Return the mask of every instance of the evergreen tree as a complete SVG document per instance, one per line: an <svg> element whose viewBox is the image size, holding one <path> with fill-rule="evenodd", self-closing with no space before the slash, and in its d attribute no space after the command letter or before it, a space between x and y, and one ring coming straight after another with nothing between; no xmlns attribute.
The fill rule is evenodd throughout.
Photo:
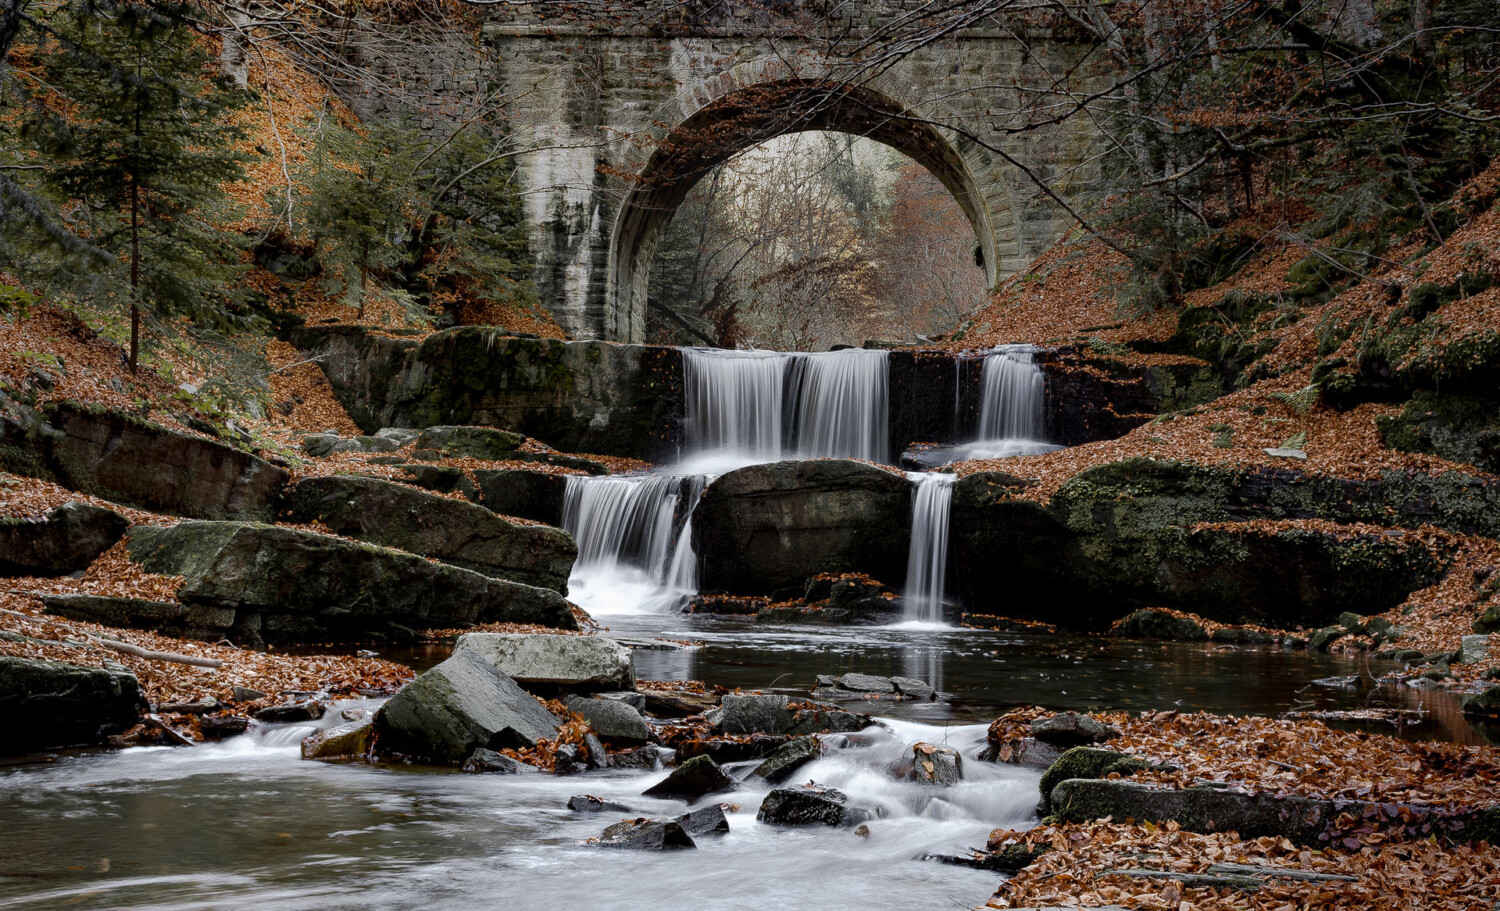
<svg viewBox="0 0 1500 911"><path fill-rule="evenodd" d="M52 21L53 37L38 50L48 83L57 96L59 113L41 121L34 132L47 163L43 178L59 198L74 201L88 242L113 256L112 264L130 291L130 367L137 369L142 310L161 316L185 314L196 321L222 325L231 317L225 287L236 271L229 242L212 226L212 218L225 203L222 184L242 178L241 156L228 147L243 135L226 117L245 99L218 79L211 59L188 25L188 8L159 4L77 0Z"/></svg>

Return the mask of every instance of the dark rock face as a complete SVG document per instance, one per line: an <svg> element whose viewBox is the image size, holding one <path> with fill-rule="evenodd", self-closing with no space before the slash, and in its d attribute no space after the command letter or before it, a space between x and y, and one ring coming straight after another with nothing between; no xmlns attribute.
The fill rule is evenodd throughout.
<svg viewBox="0 0 1500 911"><path fill-rule="evenodd" d="M80 594L50 594L40 596L47 613L76 620L103 624L108 626L149 630L180 637L216 641L226 636L235 623L235 610L227 608Z"/></svg>
<svg viewBox="0 0 1500 911"><path fill-rule="evenodd" d="M666 779L643 792L644 796L660 798L679 798L691 802L711 793L733 790L738 786L735 780L726 773L709 756L698 756L688 760L674 770Z"/></svg>
<svg viewBox="0 0 1500 911"><path fill-rule="evenodd" d="M492 469L479 469L471 472L478 487L478 502L495 513L543 522L555 526L562 526L566 485L566 476L540 471L517 469L506 470Z"/></svg>
<svg viewBox="0 0 1500 911"><path fill-rule="evenodd" d="M836 789L810 783L771 791L763 801L757 815L759 821L774 825L800 826L805 825L823 825L833 827L852 826L869 820L873 815L867 810L849 806L847 796Z"/></svg>
<svg viewBox="0 0 1500 911"><path fill-rule="evenodd" d="M481 506L423 492L404 485L371 478L349 476L309 477L289 490L284 517L296 523L320 522L338 534L432 558L496 578L564 592L578 550L571 536L561 529L510 522Z"/></svg>
<svg viewBox="0 0 1500 911"><path fill-rule="evenodd" d="M582 716L596 735L606 741L619 744L643 744L651 738L651 729L638 711L626 703L614 700L572 697L566 703L569 710Z"/></svg>
<svg viewBox="0 0 1500 911"><path fill-rule="evenodd" d="M822 752L821 744L815 736L804 736L793 739L774 751L758 766L750 774L773 784L779 784L787 780L801 768L819 757Z"/></svg>
<svg viewBox="0 0 1500 911"><path fill-rule="evenodd" d="M508 677L471 652L456 652L452 657L413 680L384 705L374 718L381 749L445 763L459 763L479 748L529 747L542 738L556 738L559 726L558 719Z"/></svg>
<svg viewBox="0 0 1500 911"><path fill-rule="evenodd" d="M709 835L724 835L731 830L722 805L716 804L693 811L676 818L676 822L691 836L698 837Z"/></svg>
<svg viewBox="0 0 1500 911"><path fill-rule="evenodd" d="M1030 616L1068 627L1102 628L1134 607L1157 605L1184 608L1221 622L1281 626L1315 626L1351 609L1372 613L1387 609L1440 576L1446 566L1423 549L1415 537L1392 533L1331 534L1295 528L1191 527L1201 523L1230 523L1251 519L1316 518L1416 526L1428 521L1455 530L1493 533L1500 520L1486 516L1492 501L1500 503L1500 485L1453 473L1433 478L1391 473L1377 480L1346 480L1316 477L1285 469L1234 470L1147 459L1132 459L1093 468L1068 481L1046 505L1015 497L1020 485L1007 475L979 473L963 478L954 488L952 536L961 600L975 611L1000 602L1024 612L1028 603L1047 605L1047 614ZM1074 607L1063 617L1052 607L1061 601Z"/></svg>
<svg viewBox="0 0 1500 911"><path fill-rule="evenodd" d="M135 724L146 705L136 678L129 673L56 662L0 657L0 715L5 721L0 727L0 756L40 750L101 744L108 735L118 733Z"/></svg>
<svg viewBox="0 0 1500 911"><path fill-rule="evenodd" d="M1213 400L1228 391L1219 371L1207 364L1182 364L1139 366L1071 345L1039 352L1036 359L1043 369L1046 382L1045 440L1067 446L1120 437L1160 413L1181 410Z"/></svg>
<svg viewBox="0 0 1500 911"><path fill-rule="evenodd" d="M705 718L715 729L727 734L781 734L795 736L817 733L838 733L859 731L870 724L870 716L842 711L811 703L794 704L785 695L725 695L720 707L708 713Z"/></svg>
<svg viewBox="0 0 1500 911"><path fill-rule="evenodd" d="M90 409L74 403L61 403L52 407L36 441L46 473L68 488L151 510L196 518L220 518L269 519L274 513L276 498L289 477L288 473L253 455L221 443L172 431L120 412Z"/></svg>
<svg viewBox="0 0 1500 911"><path fill-rule="evenodd" d="M1464 462L1490 473L1500 473L1500 408L1494 398L1459 394L1419 391L1404 407L1399 417L1377 417L1384 444L1398 450L1431 454L1455 461Z"/></svg>
<svg viewBox="0 0 1500 911"><path fill-rule="evenodd" d="M783 462L740 469L721 476L707 487L693 517L693 541L702 569L701 587L709 591L725 591L737 594L770 594L783 589L802 589L808 579L820 573L863 573L899 585L893 574L903 575L910 534L910 483L898 473L856 461L827 459Z"/></svg>
<svg viewBox="0 0 1500 911"><path fill-rule="evenodd" d="M539 771L537 768L488 748L477 748L464 760L461 770L470 773L483 773L516 774Z"/></svg>
<svg viewBox="0 0 1500 911"><path fill-rule="evenodd" d="M433 334L422 341L379 337L362 327L309 327L297 331L292 340L298 347L327 354L325 370L340 402L362 428L474 425L505 428L542 440L566 452L589 452L653 459L675 451L682 397L681 354L674 348L513 337L479 327L460 327Z"/></svg>
<svg viewBox="0 0 1500 911"><path fill-rule="evenodd" d="M29 576L55 576L83 570L122 536L129 524L128 520L111 510L79 502L72 502L50 509L38 518L0 518L0 575Z"/></svg>
<svg viewBox="0 0 1500 911"><path fill-rule="evenodd" d="M177 597L186 603L235 609L235 637L251 643L333 639L412 638L415 628L460 626L492 621L539 623L562 628L576 628L576 622L565 600L557 592L493 579L470 571L434 563L410 554L299 530L237 522L184 522L170 528L136 526L129 533L130 558L150 572L186 577Z"/></svg>
<svg viewBox="0 0 1500 911"><path fill-rule="evenodd" d="M670 850L695 849L696 845L691 837L677 820L647 819L636 819L623 821L607 827L594 844L603 847L639 850Z"/></svg>

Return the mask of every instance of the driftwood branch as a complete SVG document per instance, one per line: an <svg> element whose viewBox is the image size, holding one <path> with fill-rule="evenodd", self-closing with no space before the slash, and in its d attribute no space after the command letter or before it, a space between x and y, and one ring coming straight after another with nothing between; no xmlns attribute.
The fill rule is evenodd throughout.
<svg viewBox="0 0 1500 911"><path fill-rule="evenodd" d="M222 660L149 650L125 643L100 637L91 633L84 632L88 638L104 648L147 660L170 662L215 669L222 667Z"/></svg>

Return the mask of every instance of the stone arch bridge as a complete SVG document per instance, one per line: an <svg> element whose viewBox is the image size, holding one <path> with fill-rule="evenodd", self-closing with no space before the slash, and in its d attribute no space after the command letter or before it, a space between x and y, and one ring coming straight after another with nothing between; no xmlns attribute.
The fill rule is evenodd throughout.
<svg viewBox="0 0 1500 911"><path fill-rule="evenodd" d="M489 16L483 31L501 61L500 83L512 96L515 122L523 141L537 148L520 159L538 290L558 321L574 338L644 341L647 277L657 244L677 207L705 171L743 150L784 133L819 129L858 134L894 147L927 168L946 186L969 219L990 283L1021 270L1069 229L1065 214L1008 156L1045 179L1064 200L1086 200L1104 191L1099 135L1080 118L1024 131L1003 131L1028 116L1017 112L1037 97L1062 100L1053 90L1065 79L1074 86L1102 78L1104 65L1091 46L1074 38L993 23L965 28L901 54L851 56L845 49L916 6L909 0L844 4L858 11L839 18L807 12L817 0L779 0L776 13L735 13L736 4L721 4L728 12L671 25L545 19L508 9Z"/></svg>

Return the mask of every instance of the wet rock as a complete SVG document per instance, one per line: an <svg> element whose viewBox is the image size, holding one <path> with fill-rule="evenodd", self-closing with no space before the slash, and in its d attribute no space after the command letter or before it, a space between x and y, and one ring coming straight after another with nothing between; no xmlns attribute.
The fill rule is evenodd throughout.
<svg viewBox="0 0 1500 911"><path fill-rule="evenodd" d="M1307 647L1313 651L1328 651L1331 645L1348 634L1342 627L1328 627L1314 631L1309 635Z"/></svg>
<svg viewBox="0 0 1500 911"><path fill-rule="evenodd" d="M248 730L251 723L251 719L242 715L230 713L217 713L200 717L199 729L206 739L217 741L242 734Z"/></svg>
<svg viewBox="0 0 1500 911"><path fill-rule="evenodd" d="M594 844L603 847L639 850L675 850L696 848L696 844L679 822L672 820L643 818L623 821L607 827Z"/></svg>
<svg viewBox="0 0 1500 911"><path fill-rule="evenodd" d="M649 689L643 692L647 711L657 716L679 718L702 714L718 706L721 701L718 696L710 692L698 692L691 689L683 688L668 690Z"/></svg>
<svg viewBox="0 0 1500 911"><path fill-rule="evenodd" d="M708 756L698 756L686 761L672 772L666 779L643 792L644 796L659 798L678 798L692 802L711 793L734 790L737 786L735 780L726 773Z"/></svg>
<svg viewBox="0 0 1500 911"><path fill-rule="evenodd" d="M425 428L415 440L417 450L434 450L448 456L470 458L492 461L501 461L511 457L526 438L520 434L487 427L455 425L441 425Z"/></svg>
<svg viewBox="0 0 1500 911"><path fill-rule="evenodd" d="M1463 714L1472 717L1486 719L1500 719L1500 686L1491 686L1476 695L1470 697L1464 701L1462 708Z"/></svg>
<svg viewBox="0 0 1500 911"><path fill-rule="evenodd" d="M720 707L708 713L705 719L717 730L731 734L765 733L797 736L803 734L859 731L870 724L869 715L846 712L814 703L792 702L786 696L770 694L726 695Z"/></svg>
<svg viewBox="0 0 1500 911"><path fill-rule="evenodd" d="M1064 781L1079 779L1099 779L1114 773L1129 775L1148 767L1148 763L1138 757L1114 751L1082 746L1066 750L1044 773L1039 783L1041 798L1039 815L1047 816L1053 806L1053 792Z"/></svg>
<svg viewBox="0 0 1500 911"><path fill-rule="evenodd" d="M1232 627L1221 627L1213 631L1210 635L1210 640L1216 643L1247 645L1272 645L1278 643L1278 638L1275 634L1252 628Z"/></svg>
<svg viewBox="0 0 1500 911"><path fill-rule="evenodd" d="M461 762L476 748L530 747L543 738L556 738L559 726L558 719L502 672L471 651L456 651L452 657L410 682L380 709L375 720L383 749L442 762Z"/></svg>
<svg viewBox="0 0 1500 911"><path fill-rule="evenodd" d="M1069 747L1106 741L1120 735L1118 731L1089 716L1071 712L1066 712L1047 718L1034 720L1031 724L1032 736L1038 740L1059 746Z"/></svg>
<svg viewBox="0 0 1500 911"><path fill-rule="evenodd" d="M288 472L240 449L219 442L166 429L128 413L64 402L49 407L41 434L44 461L52 476L69 488L146 509L196 518L271 518L276 496L289 478Z"/></svg>
<svg viewBox="0 0 1500 911"><path fill-rule="evenodd" d="M326 704L316 700L305 700L264 707L255 711L252 716L257 720L272 723L288 723L315 720L322 718L326 711Z"/></svg>
<svg viewBox="0 0 1500 911"><path fill-rule="evenodd" d="M709 756L720 764L764 758L792 739L785 735L755 734L733 738L714 738L687 740L676 744L680 760L702 755Z"/></svg>
<svg viewBox="0 0 1500 911"><path fill-rule="evenodd" d="M893 695L897 692L895 686L890 678L854 673L850 673L834 679L834 685L839 688L858 693L886 694Z"/></svg>
<svg viewBox="0 0 1500 911"><path fill-rule="evenodd" d="M190 521L167 527L135 526L128 533L130 559L149 572L185 577L177 597L185 603L236 609L235 638L246 643L379 638L412 639L417 628L464 626L479 622L501 621L535 623L570 629L578 625L566 601L555 591L493 579L464 569L435 563L411 554L306 531L250 523Z"/></svg>
<svg viewBox="0 0 1500 911"><path fill-rule="evenodd" d="M618 752L611 755L613 767L623 769L634 769L648 771L656 771L661 767L663 752L658 746L648 744L639 748Z"/></svg>
<svg viewBox="0 0 1500 911"><path fill-rule="evenodd" d="M583 760L583 754L580 746L569 744L561 744L555 751L554 774L561 776L580 774L589 771L591 767L589 763Z"/></svg>
<svg viewBox="0 0 1500 911"><path fill-rule="evenodd" d="M602 769L610 766L610 757L603 744L595 733L589 732L582 737L582 746L586 753L584 759L590 769Z"/></svg>
<svg viewBox="0 0 1500 911"><path fill-rule="evenodd" d="M811 783L772 790L763 801L757 815L758 820L767 824L792 826L819 825L834 827L854 826L873 818L873 814L864 809L850 806L846 795L836 789Z"/></svg>
<svg viewBox="0 0 1500 911"><path fill-rule="evenodd" d="M120 628L144 629L178 637L215 641L225 637L234 624L237 612L228 608L83 594L50 594L39 596L47 612L71 619Z"/></svg>
<svg viewBox="0 0 1500 911"><path fill-rule="evenodd" d="M643 743L651 739L651 729L638 711L625 702L605 699L579 697L575 696L568 699L566 704L569 710L583 717L595 734L611 743Z"/></svg>
<svg viewBox="0 0 1500 911"><path fill-rule="evenodd" d="M319 731L301 741L301 754L303 759L331 760L363 757L368 753L372 744L373 724L370 718Z"/></svg>
<svg viewBox="0 0 1500 911"><path fill-rule="evenodd" d="M890 678L899 695L904 698L918 700L934 700L936 696L936 690L926 682L913 678L898 676Z"/></svg>
<svg viewBox="0 0 1500 911"><path fill-rule="evenodd" d="M541 771L536 767L491 749L481 747L474 750L463 762L461 770L468 773L483 773L516 774Z"/></svg>
<svg viewBox="0 0 1500 911"><path fill-rule="evenodd" d="M772 752L764 761L751 772L752 777L760 778L772 784L779 784L787 780L801 768L821 756L823 747L816 736L804 736L792 739Z"/></svg>
<svg viewBox="0 0 1500 911"><path fill-rule="evenodd" d="M705 591L767 596L781 589L803 588L807 579L821 573L863 573L875 578L905 564L910 532L910 483L901 474L852 460L824 459L753 466L726 473L708 485L693 516L693 541L704 571L701 586Z"/></svg>
<svg viewBox="0 0 1500 911"><path fill-rule="evenodd" d="M613 813L631 813L631 809L625 805L590 795L575 795L568 800L567 808L575 812L590 813L608 812Z"/></svg>
<svg viewBox="0 0 1500 911"><path fill-rule="evenodd" d="M919 742L912 746L912 780L919 784L941 786L950 786L958 783L962 778L962 761L957 751L951 748L935 746L931 744Z"/></svg>
<svg viewBox="0 0 1500 911"><path fill-rule="evenodd" d="M1176 616L1165 611L1147 609L1131 613L1117 624L1111 632L1122 637L1174 641L1203 641L1209 638L1207 632L1197 623L1187 618Z"/></svg>
<svg viewBox="0 0 1500 911"><path fill-rule="evenodd" d="M731 830L722 805L716 804L683 814L675 820L690 836L697 837L726 834Z"/></svg>
<svg viewBox="0 0 1500 911"><path fill-rule="evenodd" d="M0 743L0 756L47 749L102 744L110 734L116 734L136 724L146 705L136 678L125 671L80 666L61 662L0 657Z"/></svg>
<svg viewBox="0 0 1500 911"><path fill-rule="evenodd" d="M304 524L320 523L336 534L427 557L497 578L564 592L578 549L569 533L554 527L513 523L482 506L418 490L406 485L373 478L350 476L306 477L289 491L283 517L292 522Z"/></svg>
<svg viewBox="0 0 1500 911"><path fill-rule="evenodd" d="M522 634L470 633L461 636L455 646L455 653L466 651L475 653L523 685L541 684L566 686L577 689L634 689L635 677L630 651L612 640L596 637Z"/></svg>
<svg viewBox="0 0 1500 911"><path fill-rule="evenodd" d="M128 520L111 510L79 502L72 502L48 510L37 518L18 518L0 517L0 576L58 576L86 569L97 557L119 540L129 525Z"/></svg>

